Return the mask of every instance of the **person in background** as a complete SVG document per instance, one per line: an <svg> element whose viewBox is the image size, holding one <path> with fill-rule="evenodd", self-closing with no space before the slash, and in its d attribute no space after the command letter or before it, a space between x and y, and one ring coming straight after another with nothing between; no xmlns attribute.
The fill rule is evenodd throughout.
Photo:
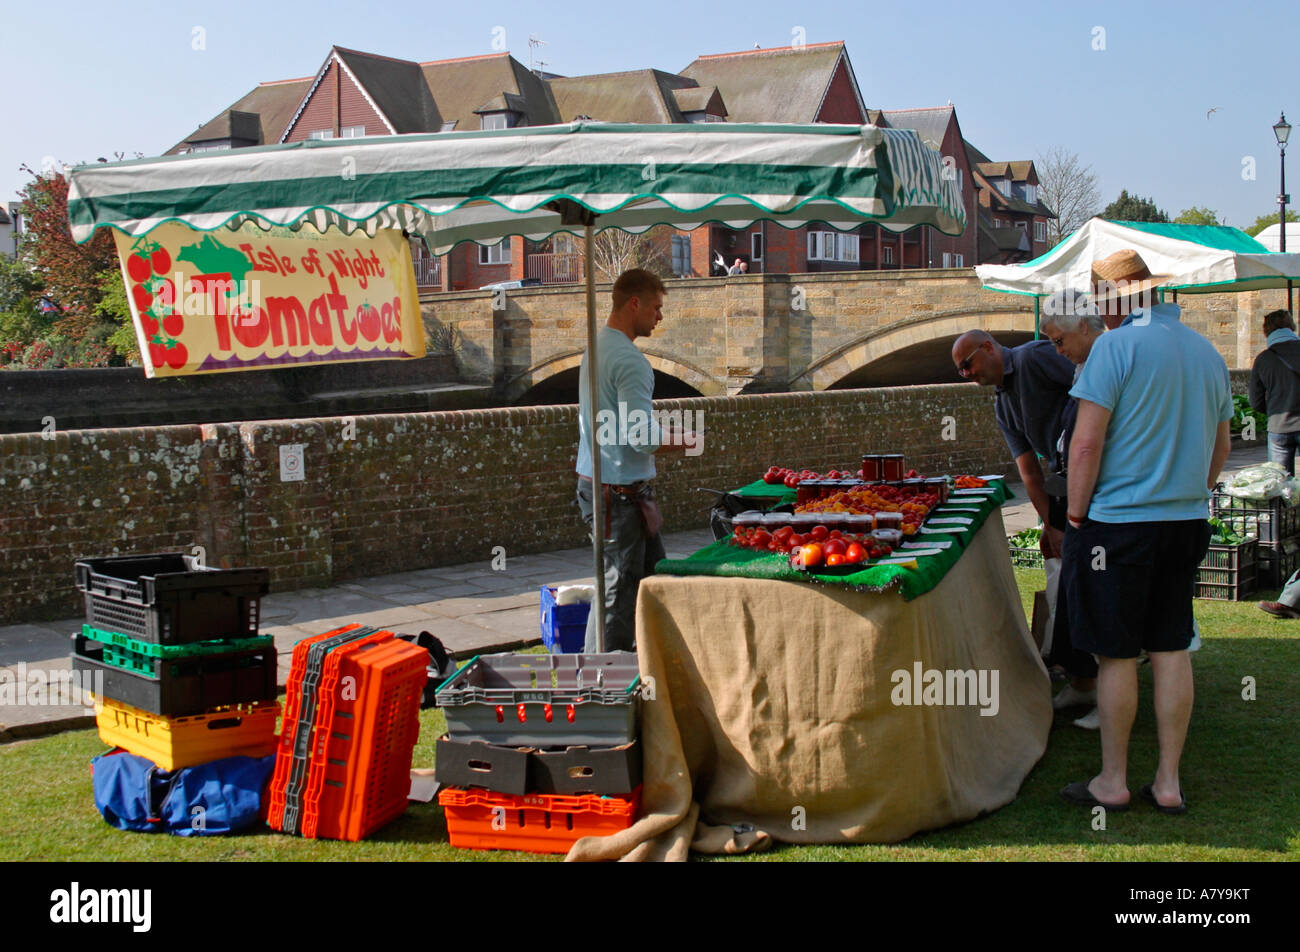
<svg viewBox="0 0 1300 952"><path fill-rule="evenodd" d="M1159 753L1154 782L1141 787L1140 796L1162 813L1183 813L1188 809L1178 772L1192 710L1194 689L1189 647L1193 630L1192 600L1197 569L1209 546L1208 498L1230 449L1231 390L1225 360L1205 338L1182 325L1178 305L1149 302L1157 280L1134 250L1106 259L1124 261L1095 292L1093 300L1123 323L1097 340L1071 393L1079 402L1068 462L1069 529L1065 538L1061 586L1066 590L1071 637L1076 648L1099 655L1098 692L1102 769L1093 779L1068 785L1059 792L1069 804L1126 811L1131 799L1127 781L1128 747L1138 702L1137 658L1145 648L1152 664Z"/></svg>
<svg viewBox="0 0 1300 952"><path fill-rule="evenodd" d="M1290 476L1295 476L1295 455L1300 446L1300 336L1296 335L1294 322L1287 310L1274 310L1263 318L1263 331L1266 337L1266 349L1258 354L1253 364L1249 380L1248 395L1252 408L1268 417L1268 447L1270 460L1282 466Z"/></svg>
<svg viewBox="0 0 1300 952"><path fill-rule="evenodd" d="M1104 320L1084 293L1068 290L1051 295L1044 303L1041 331L1057 352L1073 362L1075 382L1095 343L1106 330ZM1047 660L1049 665L1063 668L1070 677L1070 683L1053 698L1053 709L1061 710L1074 706L1089 706L1092 710L1074 721L1075 725L1087 729L1096 729L1100 720L1096 707L1096 689L1097 663L1092 654L1074 648L1070 634L1066 597L1058 586L1055 616L1051 647ZM1064 496L1069 446L1077 411L1077 400L1071 397L1062 414L1060 435L1053 459L1057 462L1055 476L1047 481L1049 492Z"/></svg>

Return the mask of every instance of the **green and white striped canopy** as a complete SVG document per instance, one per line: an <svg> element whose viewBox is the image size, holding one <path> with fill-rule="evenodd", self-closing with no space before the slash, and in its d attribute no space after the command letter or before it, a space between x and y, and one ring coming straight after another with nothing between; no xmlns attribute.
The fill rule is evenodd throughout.
<svg viewBox="0 0 1300 952"><path fill-rule="evenodd" d="M594 227L638 232L663 223L688 230L711 221L739 228L760 220L793 227L819 221L844 231L872 220L895 231L926 223L950 235L962 232L966 219L955 175L945 174L944 159L909 130L881 129L873 126L741 124L643 125L586 122L510 130L311 141L78 167L71 172L69 216L75 240L84 243L98 227L114 227L136 237L163 223L176 220L203 231L255 221L264 226L336 226L346 232L396 227L423 236L431 251L441 255L463 240L489 244L511 234L539 240L559 231L581 232L580 218L595 215Z"/></svg>

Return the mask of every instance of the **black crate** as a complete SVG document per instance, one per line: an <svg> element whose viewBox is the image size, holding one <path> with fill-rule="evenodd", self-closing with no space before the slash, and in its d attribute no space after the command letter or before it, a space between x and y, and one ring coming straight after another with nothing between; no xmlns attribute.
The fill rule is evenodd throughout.
<svg viewBox="0 0 1300 952"><path fill-rule="evenodd" d="M1198 570L1195 586L1195 598L1237 601L1243 600L1256 590L1258 577L1258 552L1261 548L1254 538L1236 545L1211 544Z"/></svg>
<svg viewBox="0 0 1300 952"><path fill-rule="evenodd" d="M261 568L227 569L200 567L194 558L177 553L88 559L79 560L75 567L77 587L84 593L86 621L94 627L161 644L184 644L198 641L255 637L258 633L260 598L269 591L269 570Z"/></svg>
<svg viewBox="0 0 1300 952"><path fill-rule="evenodd" d="M1300 565L1300 542L1292 540L1275 545L1259 545L1259 563L1258 576L1260 589L1281 588Z"/></svg>
<svg viewBox="0 0 1300 952"><path fill-rule="evenodd" d="M275 700L277 693L277 656L274 647L211 655L199 655L175 659L154 659L156 674L152 677L108 664L103 659L103 643L74 635L73 670L96 672L97 694L152 713L173 717L201 714L215 707Z"/></svg>
<svg viewBox="0 0 1300 952"><path fill-rule="evenodd" d="M434 776L441 785L459 787L480 787L491 791L521 796L530 794L595 795L626 795L642 783L642 761L639 741L610 748L593 748L582 746L545 750L489 744L482 741L457 741L444 734L437 742Z"/></svg>
<svg viewBox="0 0 1300 952"><path fill-rule="evenodd" d="M1294 538L1300 534L1300 506L1289 506L1280 498L1265 500L1246 500L1215 490L1213 497L1213 515L1243 536L1254 536L1262 543L1280 543Z"/></svg>

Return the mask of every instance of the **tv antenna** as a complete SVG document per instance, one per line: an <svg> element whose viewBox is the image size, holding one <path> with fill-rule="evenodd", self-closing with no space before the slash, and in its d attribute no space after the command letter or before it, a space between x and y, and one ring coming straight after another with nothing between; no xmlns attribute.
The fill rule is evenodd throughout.
<svg viewBox="0 0 1300 952"><path fill-rule="evenodd" d="M542 40L535 34L530 34L529 38L530 58L529 70L534 73L540 75L542 68L548 65L546 62L535 59L535 52L540 46L548 45L547 41Z"/></svg>

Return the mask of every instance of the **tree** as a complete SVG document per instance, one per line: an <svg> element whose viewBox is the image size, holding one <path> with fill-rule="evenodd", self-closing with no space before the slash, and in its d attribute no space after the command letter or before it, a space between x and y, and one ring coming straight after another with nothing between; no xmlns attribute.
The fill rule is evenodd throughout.
<svg viewBox="0 0 1300 952"><path fill-rule="evenodd" d="M1217 212L1205 207L1194 206L1184 210L1174 219L1175 223L1184 224L1216 226L1222 224L1218 219Z"/></svg>
<svg viewBox="0 0 1300 952"><path fill-rule="evenodd" d="M1267 227L1279 223L1279 212L1274 212L1269 214L1258 217L1252 225L1244 230L1253 237L1256 236ZM1287 214L1287 223L1300 221L1300 218L1295 211L1288 209Z"/></svg>
<svg viewBox="0 0 1300 952"><path fill-rule="evenodd" d="M1047 227L1049 245L1054 246L1085 223L1097 213L1100 201L1096 178L1090 166L1082 165L1077 155L1060 146L1056 146L1039 156L1035 164L1042 201L1058 216L1056 220L1049 219Z"/></svg>
<svg viewBox="0 0 1300 952"><path fill-rule="evenodd" d="M80 341L100 319L96 311L102 297L101 274L108 269L117 267L117 257L113 238L106 229L99 230L91 240L82 245L75 244L71 235L67 209L68 181L60 172L43 176L24 166L34 176L20 195L24 210L25 228L19 254L44 286L45 294L60 306L62 313L55 326L61 335L73 341Z"/></svg>
<svg viewBox="0 0 1300 952"><path fill-rule="evenodd" d="M1168 223L1169 219L1166 213L1155 205L1153 200L1136 196L1130 196L1126 190L1122 190L1118 199L1106 207L1101 214L1102 219L1117 221L1153 222Z"/></svg>
<svg viewBox="0 0 1300 952"><path fill-rule="evenodd" d="M652 236L657 229L641 234L630 234L614 227L598 233L593 240L592 259L597 275L600 279L612 282L624 271L633 268L641 268L651 272L662 278L672 277L671 266L660 245ZM582 242L578 240L577 244L580 250Z"/></svg>

